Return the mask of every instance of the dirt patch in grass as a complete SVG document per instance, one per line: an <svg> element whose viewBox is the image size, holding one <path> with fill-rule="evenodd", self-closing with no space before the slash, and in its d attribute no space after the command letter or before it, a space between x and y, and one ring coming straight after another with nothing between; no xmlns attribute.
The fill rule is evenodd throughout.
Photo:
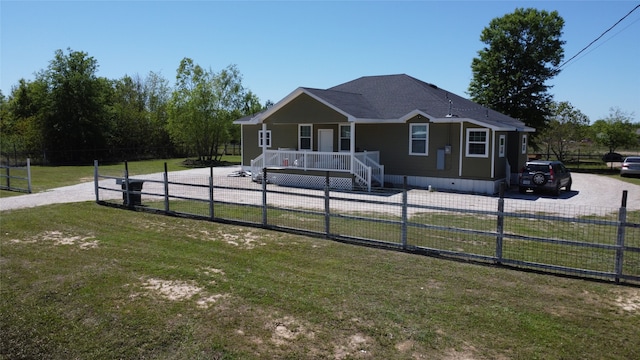
<svg viewBox="0 0 640 360"><path fill-rule="evenodd" d="M249 232L230 233L222 232L218 232L217 234L220 239L228 244L236 246L242 249L252 249L258 246L262 246L266 244L260 240L262 239L257 235L249 231Z"/></svg>
<svg viewBox="0 0 640 360"><path fill-rule="evenodd" d="M188 281L167 280L151 278L146 280L142 283L142 288L148 293L170 301L182 301L191 299L197 296L196 304L201 308L206 309L221 299L229 296L225 294L209 294L206 292L194 282ZM135 294L131 297L134 298L140 294Z"/></svg>
<svg viewBox="0 0 640 360"><path fill-rule="evenodd" d="M78 235L72 235L64 233L60 231L48 231L26 239L13 239L8 242L19 244L19 243L30 244L41 242L48 242L56 246L62 246L64 245L71 246L75 245L82 249L90 249L98 247L98 240L95 240L95 237L91 235L86 236Z"/></svg>
<svg viewBox="0 0 640 360"><path fill-rule="evenodd" d="M221 299L228 297L228 294L211 294L206 291L194 281L167 280L155 278L144 279L141 287L145 291L145 295L150 295L171 301L182 301L195 299L196 303L199 308L206 309ZM204 274L210 277L224 277L224 271L221 269L207 267L199 270ZM133 294L132 299L142 295L140 294ZM208 283L215 284L215 278Z"/></svg>
<svg viewBox="0 0 640 360"><path fill-rule="evenodd" d="M190 282L164 280L160 279L147 279L142 285L143 289L147 290L164 298L173 301L179 301L189 299L195 295L200 293L204 290Z"/></svg>
<svg viewBox="0 0 640 360"><path fill-rule="evenodd" d="M615 300L615 304L625 311L635 313L640 313L640 289L635 288L633 289L627 289L618 292L618 295Z"/></svg>
<svg viewBox="0 0 640 360"><path fill-rule="evenodd" d="M474 360L479 359L474 356L473 352L467 349L458 350L454 349L449 349L445 354L443 358L443 360Z"/></svg>
<svg viewBox="0 0 640 360"><path fill-rule="evenodd" d="M278 346L283 346L292 344L299 338L305 338L311 340L315 339L315 332L310 330L310 325L296 319L290 316L285 316L285 317L277 319L273 322L269 322L268 326L272 328L272 332L271 341Z"/></svg>
<svg viewBox="0 0 640 360"><path fill-rule="evenodd" d="M373 340L369 337L360 333L358 333L348 337L335 347L334 357L335 359L358 358L371 358L373 355L368 348L373 344Z"/></svg>
<svg viewBox="0 0 640 360"><path fill-rule="evenodd" d="M192 239L204 241L221 241L237 247L241 249L249 250L259 246L265 245L264 238L260 235L245 228L239 227L224 227L224 230L213 230L209 227L197 228L193 228L191 223L178 226L171 226L164 222L150 221L142 225L144 228L156 229L160 232L164 232L171 231L183 234Z"/></svg>

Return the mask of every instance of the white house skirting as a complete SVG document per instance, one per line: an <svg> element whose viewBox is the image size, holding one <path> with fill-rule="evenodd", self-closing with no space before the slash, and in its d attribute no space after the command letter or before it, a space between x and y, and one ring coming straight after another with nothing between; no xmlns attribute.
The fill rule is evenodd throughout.
<svg viewBox="0 0 640 360"><path fill-rule="evenodd" d="M325 184L325 176L302 175L298 174L276 173L272 173L267 176L270 183L285 186L315 189L323 189ZM353 190L352 178L330 177L329 180L329 185L331 189L348 190Z"/></svg>
<svg viewBox="0 0 640 360"><path fill-rule="evenodd" d="M499 192L500 184L505 180L494 180L496 181L486 180L460 179L454 178L437 178L427 177L407 176L407 185L411 187L425 188L429 188L430 185L433 190L443 190L456 191L481 194L495 194ZM385 174L385 183L391 183L398 188L403 185L403 175L391 175Z"/></svg>

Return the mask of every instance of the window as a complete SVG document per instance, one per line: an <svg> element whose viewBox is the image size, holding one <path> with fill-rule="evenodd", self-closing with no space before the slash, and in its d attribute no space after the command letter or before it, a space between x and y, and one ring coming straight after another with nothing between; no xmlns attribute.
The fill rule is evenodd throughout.
<svg viewBox="0 0 640 360"><path fill-rule="evenodd" d="M499 157L504 157L505 155L506 136L504 135L500 135L499 139L499 143L498 148Z"/></svg>
<svg viewBox="0 0 640 360"><path fill-rule="evenodd" d="M306 125L300 124L299 127L299 142L298 147L300 151L305 151L303 150L311 151L312 149L312 125Z"/></svg>
<svg viewBox="0 0 640 360"><path fill-rule="evenodd" d="M466 157L488 157L488 135L489 129L467 129L467 136Z"/></svg>
<svg viewBox="0 0 640 360"><path fill-rule="evenodd" d="M527 154L527 136L525 133L522 138L522 151L521 149L522 154Z"/></svg>
<svg viewBox="0 0 640 360"><path fill-rule="evenodd" d="M265 147L270 148L271 146L271 130L259 130L258 135L259 139L259 147Z"/></svg>
<svg viewBox="0 0 640 360"><path fill-rule="evenodd" d="M428 155L428 124L410 124L409 155Z"/></svg>
<svg viewBox="0 0 640 360"><path fill-rule="evenodd" d="M340 125L340 134L339 151L350 151L351 135L351 129L350 125Z"/></svg>

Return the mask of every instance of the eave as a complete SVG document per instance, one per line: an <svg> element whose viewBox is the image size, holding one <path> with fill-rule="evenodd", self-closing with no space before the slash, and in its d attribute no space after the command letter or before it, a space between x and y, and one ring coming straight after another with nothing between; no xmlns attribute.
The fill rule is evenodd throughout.
<svg viewBox="0 0 640 360"><path fill-rule="evenodd" d="M525 126L518 126L509 124L505 124L471 118L466 118L454 116L438 117L432 115L424 111L416 109L398 118L387 119L375 118L359 118L352 115L328 102L322 98L304 88L298 88L270 108L247 119L247 117L234 121L234 124L247 125L254 125L259 124L302 94L305 94L329 108L346 117L348 122L353 122L357 124L399 124L404 123L418 116L422 116L434 123L461 123L466 122L496 131L535 132L535 129Z"/></svg>

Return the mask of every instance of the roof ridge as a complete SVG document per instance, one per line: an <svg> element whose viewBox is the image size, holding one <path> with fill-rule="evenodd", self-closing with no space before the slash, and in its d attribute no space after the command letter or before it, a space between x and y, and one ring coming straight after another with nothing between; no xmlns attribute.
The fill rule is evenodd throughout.
<svg viewBox="0 0 640 360"><path fill-rule="evenodd" d="M362 93L358 93L340 90L336 90L332 88L325 89L313 88L305 87L301 87L301 89L310 90L323 91L327 91L343 93L348 94L363 95Z"/></svg>

